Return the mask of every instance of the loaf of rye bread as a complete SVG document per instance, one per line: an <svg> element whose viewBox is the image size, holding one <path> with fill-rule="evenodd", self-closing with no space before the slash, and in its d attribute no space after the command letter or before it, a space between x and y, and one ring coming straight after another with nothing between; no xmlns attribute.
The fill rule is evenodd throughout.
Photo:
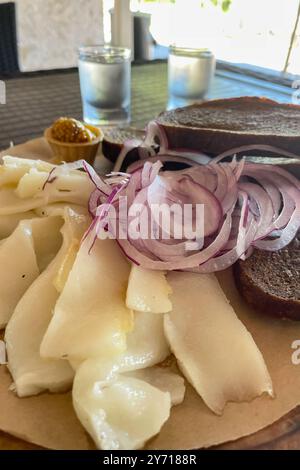
<svg viewBox="0 0 300 470"><path fill-rule="evenodd" d="M161 113L157 120L166 133L170 148L186 148L201 151L214 156L232 148L252 144L260 144L276 146L300 156L300 106L291 104L281 104L265 98L251 97L240 97L227 99L213 100Z"/></svg>
<svg viewBox="0 0 300 470"><path fill-rule="evenodd" d="M266 98L252 97L240 97L227 99L213 100L161 113L156 119L164 130L167 136L170 148L183 148L201 151L213 156L235 147L254 144L272 145L296 154L300 156L300 106L291 104L281 104ZM121 129L111 128L104 132L103 153L111 161L115 162L125 140L135 138L142 139L145 131L132 128ZM260 150L259 155L264 154Z"/></svg>
<svg viewBox="0 0 300 470"><path fill-rule="evenodd" d="M287 318L295 320L300 320L300 233L287 247L276 252L272 252L257 250L245 261L240 260L233 266L235 280L239 291L246 301L258 310L274 317Z"/></svg>

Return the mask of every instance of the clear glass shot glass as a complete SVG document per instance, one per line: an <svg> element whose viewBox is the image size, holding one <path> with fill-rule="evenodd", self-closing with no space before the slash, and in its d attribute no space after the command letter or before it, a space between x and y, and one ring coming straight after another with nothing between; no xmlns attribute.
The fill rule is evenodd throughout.
<svg viewBox="0 0 300 470"><path fill-rule="evenodd" d="M79 62L78 60L81 95L83 108L83 118L86 123L97 126L116 125L122 126L127 124L130 120L131 88L131 53L130 49L105 45L98 45L94 46L84 46L79 48Z"/></svg>
<svg viewBox="0 0 300 470"><path fill-rule="evenodd" d="M209 90L215 70L215 58L211 51L207 49L194 49L181 47L171 46L169 50L168 67L168 92L169 94L168 109L172 109L194 103L203 99Z"/></svg>

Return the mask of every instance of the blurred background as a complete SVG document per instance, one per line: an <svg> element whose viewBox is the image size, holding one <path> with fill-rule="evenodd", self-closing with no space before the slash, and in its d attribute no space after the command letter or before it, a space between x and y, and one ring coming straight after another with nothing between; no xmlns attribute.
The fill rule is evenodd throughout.
<svg viewBox="0 0 300 470"><path fill-rule="evenodd" d="M167 58L169 44L188 47L206 47L213 51L218 61L273 70L279 73L300 74L300 27L299 23L300 7L300 0L92 0L15 0L11 2L0 0L0 72L45 70L72 67L77 66L77 49L80 44L110 43L132 47L135 61L148 61Z"/></svg>
<svg viewBox="0 0 300 470"><path fill-rule="evenodd" d="M0 0L0 88L0 148L41 136L46 128L60 116L69 116L89 122L114 122L112 117L100 120L109 99L111 108L120 90L124 91L116 108L120 113L120 123L143 129L148 122L164 110L201 100L247 96L262 96L281 102L300 104L300 0L13 0ZM109 65L103 67L97 58L82 61L80 77L78 71L78 46L105 44L123 47L131 48L132 67L125 63L121 66L111 68L122 75L111 76ZM197 59L188 56L186 48L197 49Z"/></svg>

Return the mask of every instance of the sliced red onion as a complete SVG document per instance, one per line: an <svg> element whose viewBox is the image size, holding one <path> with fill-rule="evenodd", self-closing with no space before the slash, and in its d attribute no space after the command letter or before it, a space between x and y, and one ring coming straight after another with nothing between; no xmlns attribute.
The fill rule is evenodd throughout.
<svg viewBox="0 0 300 470"><path fill-rule="evenodd" d="M149 147L159 144L160 148L160 151L163 153L167 150L169 146L168 144L168 140L164 130L156 121L152 121L148 123L146 130L146 135L143 144L144 146Z"/></svg>
<svg viewBox="0 0 300 470"><path fill-rule="evenodd" d="M82 166L97 189L102 192L106 195L110 195L111 189L103 180L97 173L93 167L84 160L82 162Z"/></svg>
<svg viewBox="0 0 300 470"><path fill-rule="evenodd" d="M140 160L144 160L156 155L156 153L155 149L151 147L147 147L141 144L138 148L138 155Z"/></svg>
<svg viewBox="0 0 300 470"><path fill-rule="evenodd" d="M300 228L300 191L296 188L290 185L286 185L286 193L294 200L295 204L295 208L288 223L282 230L280 237L274 240L260 240L255 243L255 246L260 249L271 251L275 251L283 248L289 244L293 240L297 234ZM274 175L274 176L278 177L278 175Z"/></svg>
<svg viewBox="0 0 300 470"><path fill-rule="evenodd" d="M109 185L121 184L125 183L129 181L130 176L128 173L122 172L112 172L108 174L107 173L105 182Z"/></svg>
<svg viewBox="0 0 300 470"><path fill-rule="evenodd" d="M274 214L274 221L273 223L274 229L279 229L284 228L290 219L292 215L295 208L295 203L293 199L289 196L285 190L281 186L281 190L277 189L279 188L273 184L272 179L268 180L262 176L255 174L257 175L253 175L261 186L264 188L271 198L273 206Z"/></svg>
<svg viewBox="0 0 300 470"><path fill-rule="evenodd" d="M254 250L253 246L250 246L245 253L240 256L240 259L244 261L249 258L252 254Z"/></svg>
<svg viewBox="0 0 300 470"><path fill-rule="evenodd" d="M263 171L264 175L267 172L269 176L272 175L277 174L275 175L281 176L289 181L293 185L299 189L300 189L300 181L293 175L287 171L275 165L262 164L256 163L247 163L245 166L242 174L245 175L250 175L250 171L253 175L254 173L260 175Z"/></svg>
<svg viewBox="0 0 300 470"><path fill-rule="evenodd" d="M151 169L150 176L148 183L149 184L151 184L155 179L158 176L159 172L163 166L161 162L159 161L153 164Z"/></svg>
<svg viewBox="0 0 300 470"><path fill-rule="evenodd" d="M151 163L159 162L164 163L173 163L171 162L180 163L184 163L190 166L190 167L194 165L193 161L184 157L178 156L174 156L167 154L159 154L161 155L157 155L147 158L147 161ZM137 170L142 168L145 162L143 161L139 160L129 165L127 169L128 173L132 173Z"/></svg>
<svg viewBox="0 0 300 470"><path fill-rule="evenodd" d="M274 213L274 219L278 217L281 211L282 201L282 196L280 192L277 187L272 184L268 183L268 181L263 179L264 178L260 178L260 183L263 188L267 193L271 199L272 204Z"/></svg>
<svg viewBox="0 0 300 470"><path fill-rule="evenodd" d="M169 207L176 202L180 205L203 203L205 211L205 225L203 247L187 250L187 242L194 241L187 238L177 239L175 235L175 225L168 227L162 226L161 220L154 216L153 229L160 236L156 238L150 236L146 239L135 239L131 234L125 239L118 238L119 246L131 261L148 269L177 270L186 270L198 272L214 272L230 266L239 259L245 259L252 254L253 247L269 250L277 250L287 245L295 236L300 227L300 187L299 180L278 166L248 163L245 158L238 160L234 157L231 162L223 163L223 159L234 154L256 149L274 152L294 157L294 155L271 146L245 146L230 150L211 160L200 152L183 151L176 149L169 149L166 136L159 123L149 123L145 141L139 147L140 158L145 160L136 162L128 167L128 173L114 173L109 175L107 180L98 181L92 171L86 170L96 187L90 198L89 209L94 218L92 229L95 233L107 226L107 210L101 213L101 207L112 205L116 208L120 194L127 197L129 209L134 203L141 204L142 210L136 222L140 225L143 217L150 217L152 204L165 204ZM185 162L189 167L179 171L160 171L164 162ZM127 142L123 149L122 159L133 146L133 142ZM191 228L195 226L193 211L189 221ZM159 153L155 154L154 145L161 144Z"/></svg>
<svg viewBox="0 0 300 470"><path fill-rule="evenodd" d="M142 266L146 269L161 270L168 270L189 269L197 267L205 262L217 254L227 242L231 231L231 213L228 213L223 224L221 229L212 243L207 247L197 253L183 258L179 257L179 260L165 261L156 261L150 259L138 250L127 240L119 240L119 244L122 246L124 253L132 259L134 259L137 264Z"/></svg>
<svg viewBox="0 0 300 470"><path fill-rule="evenodd" d="M141 181L142 187L145 187L149 185L151 170L152 170L152 166L149 162L145 162L145 163L142 169L141 177Z"/></svg>
<svg viewBox="0 0 300 470"><path fill-rule="evenodd" d="M111 189L101 177L100 177L92 166L84 160L78 160L78 161L67 163L54 167L49 174L47 180L44 185L44 188L48 182L50 183L60 176L72 171L84 169L88 176L91 181L100 192L107 196L111 193Z"/></svg>
<svg viewBox="0 0 300 470"><path fill-rule="evenodd" d="M148 188L148 199L147 197L148 206L155 205L161 205L165 203L171 206L174 204L180 205L183 214L184 204L203 204L204 208L204 236L208 236L213 233L218 229L223 214L221 206L217 198L209 191L204 187L181 174L177 175L171 176L158 176ZM158 225L159 221L155 219Z"/></svg>
<svg viewBox="0 0 300 470"><path fill-rule="evenodd" d="M233 206L235 206L237 200L238 194L238 190L236 172L235 174L236 167L233 167L229 165L225 165L223 164L222 168L225 173L227 180L227 187L226 192L223 198L222 199L221 203L224 214L225 213Z"/></svg>
<svg viewBox="0 0 300 470"><path fill-rule="evenodd" d="M235 177L237 181L239 180L243 172L246 161L245 158L242 158L234 167Z"/></svg>
<svg viewBox="0 0 300 470"><path fill-rule="evenodd" d="M170 156L171 157L179 157L181 162L183 158L184 159L188 161L192 162L192 164L206 165L207 164L213 160L209 156L203 153L193 152L191 150L183 149L168 149L166 150L160 150L158 154L158 156L166 154Z"/></svg>
<svg viewBox="0 0 300 470"><path fill-rule="evenodd" d="M223 201L227 193L228 187L228 182L226 173L224 170L224 168L219 165L215 164L211 164L209 168L212 168L215 173L217 177L217 186L215 190L214 195L219 201Z"/></svg>
<svg viewBox="0 0 300 470"><path fill-rule="evenodd" d="M250 246L255 236L257 229L257 225L253 217L248 226L247 230L244 224L244 216L247 210L248 200L247 194L240 190L239 196L243 198L242 209L242 213L240 221L238 236L232 249L231 249L224 254L215 257L211 259L197 269L197 272L202 273L206 273L215 272L219 271L224 270L231 266L241 257L246 253Z"/></svg>
<svg viewBox="0 0 300 470"><path fill-rule="evenodd" d="M287 220L287 214L289 217L287 224L283 230L281 236L275 240L271 240L257 241L254 245L258 248L272 251L281 249L293 240L300 228L300 217L299 213L300 209L300 200L299 181L286 171L280 168L267 165L260 165L250 164L245 167L244 172L260 181L260 176L271 184L275 183L283 198L283 209L280 215L270 228L270 232L280 227L282 222ZM295 207L293 209L291 204Z"/></svg>
<svg viewBox="0 0 300 470"><path fill-rule="evenodd" d="M97 210L98 206L102 203L101 198L102 193L96 188L91 194L88 204L88 210L91 216L95 218Z"/></svg>
<svg viewBox="0 0 300 470"><path fill-rule="evenodd" d="M106 203L100 205L97 209L95 218L93 222L96 221L93 225L94 237L92 243L90 247L89 252L90 253L92 249L101 230L105 229L108 223L109 210L111 206L117 197L118 194L124 189L128 182L118 185L112 190L106 202ZM89 229L84 236L84 240L90 232Z"/></svg>
<svg viewBox="0 0 300 470"><path fill-rule="evenodd" d="M274 211L271 198L265 190L258 185L253 183L239 183L239 189L242 190L238 193L245 192L253 200L255 201L259 211L259 216L257 222L257 226L258 226L255 238L252 240L255 241L266 236L270 233L273 222Z"/></svg>
<svg viewBox="0 0 300 470"><path fill-rule="evenodd" d="M176 175L180 175L185 176L191 179L196 183L213 193L215 192L217 185L217 178L216 174L211 171L208 166L203 166L199 167L195 166L193 167L176 171ZM175 172L171 171L165 171L163 176L173 176Z"/></svg>
<svg viewBox="0 0 300 470"><path fill-rule="evenodd" d="M188 165L201 164L205 165L211 161L210 157L202 152L198 152L188 149L170 149L167 137L165 131L159 123L155 121L151 121L147 126L144 141L139 141L135 139L127 140L124 144L115 164L115 170L119 171L128 153L134 148L138 148L139 160L130 165L127 170L130 173L141 166L141 161L145 160L154 162L159 160L165 162L174 162L187 163ZM159 146L159 150L157 153L157 146Z"/></svg>
<svg viewBox="0 0 300 470"><path fill-rule="evenodd" d="M293 158L300 158L296 154L292 153L278 147L269 145L256 144L253 144L249 145L245 145L237 147L227 150L211 160L214 163L218 163L222 160L233 155L245 152L254 150L258 150L275 153L282 156L285 156Z"/></svg>

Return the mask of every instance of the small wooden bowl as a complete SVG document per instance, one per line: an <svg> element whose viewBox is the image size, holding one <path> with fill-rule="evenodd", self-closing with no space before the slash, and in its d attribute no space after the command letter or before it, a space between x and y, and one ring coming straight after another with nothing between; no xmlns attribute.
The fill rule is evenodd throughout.
<svg viewBox="0 0 300 470"><path fill-rule="evenodd" d="M103 132L99 128L86 124L84 126L93 132L97 137L90 142L84 143L70 143L62 142L57 140L52 137L52 131L51 127L47 128L44 132L44 136L47 140L52 149L54 156L55 161L58 163L62 161L67 162L71 162L83 159L92 165L94 162L100 143L103 138Z"/></svg>

